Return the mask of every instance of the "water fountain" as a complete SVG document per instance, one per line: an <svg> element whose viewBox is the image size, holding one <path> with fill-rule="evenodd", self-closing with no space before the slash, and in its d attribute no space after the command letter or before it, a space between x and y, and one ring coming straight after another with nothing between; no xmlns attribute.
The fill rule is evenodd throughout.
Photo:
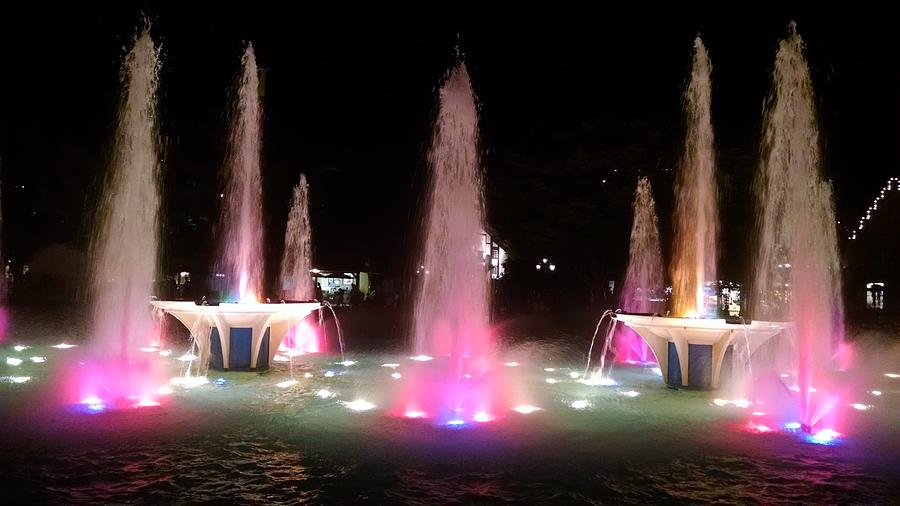
<svg viewBox="0 0 900 506"><path fill-rule="evenodd" d="M675 238L671 270L673 282L671 317L650 316L635 314L618 314L613 317L639 334L650 347L667 383L677 387L718 388L723 362L735 340L740 340L744 349L752 353L766 341L781 332L785 324L772 322L730 323L723 319L699 318L712 315L705 301L704 287L715 278L717 221L717 194L715 179L715 157L711 117L711 64L705 47L699 37L695 39L692 74L684 96L686 127L685 143L676 185Z"/></svg>
<svg viewBox="0 0 900 506"><path fill-rule="evenodd" d="M842 349L843 331L843 315L836 228L830 183L823 179L820 172L819 138L810 72L804 56L804 44L792 22L787 37L779 43L773 73L773 87L765 105L761 163L755 185L758 204L758 253L755 262L752 315L758 318L791 319L795 324L789 340L784 341L787 351L774 356L791 357L791 364L784 364L794 384L781 391L795 391L797 400L788 404L798 406L800 422L809 429L820 423L832 427L838 401L834 386L829 384L827 372L833 368L834 353ZM760 391L757 395L772 398L773 392Z"/></svg>
<svg viewBox="0 0 900 506"><path fill-rule="evenodd" d="M284 247L281 266L282 296L285 301L311 301L315 299L315 292L311 274L312 265L311 228L309 213L309 187L305 175L301 175L299 183L295 186L285 232ZM279 348L280 353L287 354L290 362L294 354L316 353L324 350L324 344L320 338L321 326L319 330L309 323L301 323L291 329Z"/></svg>
<svg viewBox="0 0 900 506"><path fill-rule="evenodd" d="M664 310L659 301L664 301L662 290L664 285L663 270L663 260L660 245L656 208L649 179L644 177L639 180L635 190L633 205L633 220L630 239L629 260L619 306L627 313L653 313ZM625 327L618 327L615 336L617 362L630 363L645 363L652 362L652 355L646 343L631 330Z"/></svg>
<svg viewBox="0 0 900 506"><path fill-rule="evenodd" d="M285 336L306 316L321 306L315 302L272 304L260 303L263 267L262 254L263 248L260 161L262 106L260 102L258 72L253 45L248 45L243 55L241 68L236 85L235 101L230 119L232 124L225 170L226 187L223 196L221 258L219 264L227 284L227 297L234 302L197 305L192 302L170 301L154 301L156 307L174 316L190 330L202 357L209 356L209 365L215 369L259 370L268 368Z"/></svg>
<svg viewBox="0 0 900 506"><path fill-rule="evenodd" d="M427 213L423 220L424 240L420 263L425 268L419 270L412 329L415 358L421 361L421 365L410 373L411 378L399 408L401 414L417 417L435 417L439 423L463 424L469 421L487 421L493 418L500 380L494 357L496 350L489 324L489 272L484 263L480 243L484 227L483 187L478 146L478 113L466 66L460 63L448 76L440 91L440 104L429 154L430 176Z"/></svg>
<svg viewBox="0 0 900 506"><path fill-rule="evenodd" d="M305 175L301 175L299 182L293 191L291 206L285 233L284 248L281 266L281 274L283 286L282 295L285 300L308 301L315 299L315 293L310 272L312 268L311 227L309 213L309 188Z"/></svg>
<svg viewBox="0 0 900 506"><path fill-rule="evenodd" d="M73 400L91 399L94 406L120 406L152 402L159 381L154 362L139 350L154 344L154 321L149 301L157 268L159 213L159 171L156 99L159 64L158 51L147 28L135 37L132 48L123 61L121 72L123 90L120 104L111 165L100 204L91 245L91 285L92 291L91 342L83 363L77 367L77 381L70 383L79 391L66 394Z"/></svg>

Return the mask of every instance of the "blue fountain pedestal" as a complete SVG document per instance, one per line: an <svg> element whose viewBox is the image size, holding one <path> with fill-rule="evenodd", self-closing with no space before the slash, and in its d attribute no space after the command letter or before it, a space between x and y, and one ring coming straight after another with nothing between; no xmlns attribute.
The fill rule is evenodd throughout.
<svg viewBox="0 0 900 506"><path fill-rule="evenodd" d="M639 315L616 314L615 318L635 331L646 342L653 352L660 367L664 381L670 386L703 389L718 389L726 357L732 356L734 345L745 346L751 355L764 343L788 327L791 323L754 321L748 324L731 324L722 319L701 319L675 318ZM724 369L731 370L726 365Z"/></svg>
<svg viewBox="0 0 900 506"><path fill-rule="evenodd" d="M210 367L217 370L258 371L268 369L278 348L288 331L308 315L321 307L319 303L257 304L229 303L213 306L198 306L192 302L170 301L152 301L154 306L172 315L188 328L200 351L200 360L207 361Z"/></svg>

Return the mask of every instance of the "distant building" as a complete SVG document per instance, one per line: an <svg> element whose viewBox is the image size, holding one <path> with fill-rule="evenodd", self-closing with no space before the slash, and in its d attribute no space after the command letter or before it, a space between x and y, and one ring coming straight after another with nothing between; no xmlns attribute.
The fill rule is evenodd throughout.
<svg viewBox="0 0 900 506"><path fill-rule="evenodd" d="M849 314L872 316L890 314L895 317L900 316L900 229L897 225L900 221L900 178L889 178L857 221L839 227L843 246L843 286L845 306Z"/></svg>

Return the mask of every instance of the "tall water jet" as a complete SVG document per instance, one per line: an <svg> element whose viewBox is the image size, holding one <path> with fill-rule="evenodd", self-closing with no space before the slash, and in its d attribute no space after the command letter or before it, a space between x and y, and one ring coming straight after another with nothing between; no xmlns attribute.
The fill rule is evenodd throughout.
<svg viewBox="0 0 900 506"><path fill-rule="evenodd" d="M294 189L285 234L284 248L281 266L281 271L283 291L282 295L287 300L297 300L307 301L315 299L315 292L310 272L312 268L311 255L311 227L309 213L309 188L305 175L301 175L300 181Z"/></svg>
<svg viewBox="0 0 900 506"><path fill-rule="evenodd" d="M834 407L838 402L828 382L827 373L831 367L832 353L838 349L843 339L843 318L837 238L830 183L821 177L819 138L810 71L804 56L804 44L792 22L788 36L779 43L773 73L773 87L765 105L761 163L755 185L758 202L758 253L756 258L752 308L754 318L789 319L794 322L790 352L796 383L788 388L797 392L800 422L808 428L821 423L833 423Z"/></svg>
<svg viewBox="0 0 900 506"><path fill-rule="evenodd" d="M428 157L430 172L427 213L423 221L424 234L412 328L415 353L420 360L427 360L408 382L409 390L401 408L406 413L429 413L448 423L462 423L460 416L487 420L491 412L497 387L493 364L494 341L489 328L489 272L485 265L480 245L484 224L483 184L478 147L478 112L466 66L462 63L450 72L440 91L439 109Z"/></svg>
<svg viewBox="0 0 900 506"><path fill-rule="evenodd" d="M123 88L114 143L112 162L98 210L91 247L91 281L93 301L89 358L79 370L78 399L99 398L112 402L132 396L151 397L156 393L151 363L141 359L140 348L150 345L156 336L150 303L157 266L159 215L159 171L156 97L160 57L147 28L136 37L122 65L121 76Z"/></svg>
<svg viewBox="0 0 900 506"><path fill-rule="evenodd" d="M417 354L481 357L493 351L493 344L488 337L489 311L488 288L490 280L481 255L480 240L484 227L484 212L482 178L478 149L478 133L476 104L466 67L462 63L448 77L440 92L440 108L429 153L429 162L431 169L427 216L424 221L425 237L421 260L424 269L419 275L419 283L414 312L414 330L415 350Z"/></svg>
<svg viewBox="0 0 900 506"><path fill-rule="evenodd" d="M684 146L676 182L675 232L671 273L673 283L671 313L676 316L706 316L704 300L704 286L707 281L713 281L716 277L718 218L718 198L716 185L714 139L711 118L711 62L701 39L697 37L694 43L694 55L691 77L684 95L684 108L686 129Z"/></svg>
<svg viewBox="0 0 900 506"><path fill-rule="evenodd" d="M236 83L234 101L230 115L231 126L225 170L225 184L221 226L224 230L219 261L220 268L226 279L228 296L243 302L256 302L261 295L263 265L262 256L262 223L260 162L262 107L259 94L259 77L253 45L248 44L242 57L241 70Z"/></svg>
<svg viewBox="0 0 900 506"><path fill-rule="evenodd" d="M309 213L309 187L305 175L301 175L300 181L294 188L285 234L284 249L281 265L282 295L283 299L293 301L310 301L316 298L311 272L311 227ZM321 329L317 329L307 321L301 321L289 331L279 350L290 357L297 353L315 353L323 350L324 346L320 337Z"/></svg>
<svg viewBox="0 0 900 506"><path fill-rule="evenodd" d="M658 301L661 297L664 280L663 273L663 261L660 245L657 216L650 182L648 178L644 177L639 180L634 193L632 225L629 250L629 260L619 306L625 311L631 313L651 313L660 310ZM618 362L647 362L653 360L648 346L633 330L620 325L616 332L616 357Z"/></svg>

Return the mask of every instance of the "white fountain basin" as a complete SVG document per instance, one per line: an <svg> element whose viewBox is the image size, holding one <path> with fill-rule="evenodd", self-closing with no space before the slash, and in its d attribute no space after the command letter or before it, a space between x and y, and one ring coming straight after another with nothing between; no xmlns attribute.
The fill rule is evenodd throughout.
<svg viewBox="0 0 900 506"><path fill-rule="evenodd" d="M201 306L189 301L151 301L152 305L173 316L188 328L200 349L200 360L209 360L211 367L224 370L235 369L251 370L266 369L272 363L277 350L289 330L312 312L321 308L321 303L315 302L273 304L253 303L222 303L216 306Z"/></svg>
<svg viewBox="0 0 900 506"><path fill-rule="evenodd" d="M764 343L793 324L786 322L753 321L748 324L727 323L724 319L700 319L623 314L615 314L615 318L635 331L649 346L655 355L664 379L671 383L674 378L677 382L678 374L670 375L670 360L670 352L674 347L674 353L677 357L681 386L689 386L701 388L718 388L722 364L729 346L735 344L748 347L751 355ZM690 369L691 345L705 347L697 349L694 356L705 354L709 355L710 371L697 381L691 382Z"/></svg>

